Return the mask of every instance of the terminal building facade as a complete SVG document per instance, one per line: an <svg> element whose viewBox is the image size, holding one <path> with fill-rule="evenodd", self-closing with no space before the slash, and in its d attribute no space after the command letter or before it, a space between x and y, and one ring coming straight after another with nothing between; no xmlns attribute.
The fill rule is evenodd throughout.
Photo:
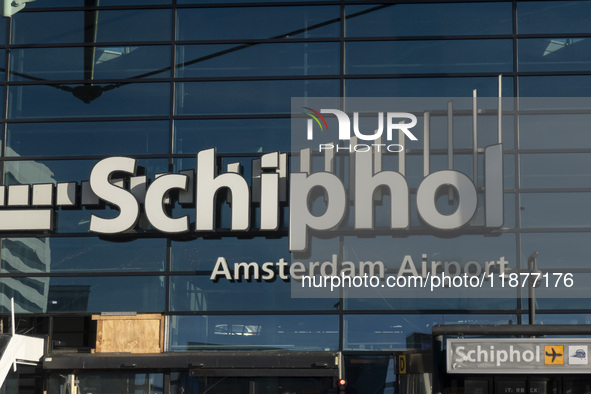
<svg viewBox="0 0 591 394"><path fill-rule="evenodd" d="M1 393L498 393L502 392L581 393L591 391L590 376L563 370L506 374L492 369L463 374L449 372L445 345L434 337L434 326L523 326L535 316L536 325L570 325L583 334L591 319L588 246L591 239L591 115L588 98L591 85L591 1L416 1L382 2L342 0L311 1L97 0L37 0L0 22L0 57L3 98L0 205L0 310L4 333L9 333L11 302L14 298L16 333L46 338L43 358L37 366L20 365L6 377ZM292 98L472 98L475 90L479 98L503 96L511 103L498 118L492 108L478 111L478 143L474 136L470 109L453 111L454 131L451 140L446 116L431 117L430 141L424 146L424 116L417 113L419 141L403 144L410 203L408 231L359 237L345 232L334 235L338 260L405 258L460 262L506 261L508 272L525 273L534 259L541 273L571 275L578 290L570 297L553 297L551 286L537 288L537 300L528 306L528 285L508 287L501 297L377 297L355 297L342 290L333 297L292 298L292 280L210 279L222 256L231 267L236 263L289 261L289 183L282 186L280 174L276 226L264 227L260 195L249 200L248 227L233 231L238 202L233 192L218 191L212 207L212 229L200 231L194 202L202 158L214 147L212 171L239 174L254 190L263 157L274 152L292 152ZM478 196L485 192L485 148L499 142L502 127L502 224L489 231L459 228L443 233L426 226L416 207L417 189L426 174L448 169L459 171L474 180ZM519 108L517 98L569 98L572 107L540 116ZM138 210L128 225L112 231L89 231L93 221L121 218L124 196L134 196ZM113 163L131 165L108 173L104 193L92 184L99 163ZM158 231L159 219L186 217L188 231ZM285 161L278 154L275 167L295 172L302 161L293 155ZM373 247L384 240L395 249L391 257L372 254ZM162 216L150 216L148 198L157 198ZM490 333L487 338L521 337ZM454 339L464 332L445 333ZM188 174L180 178L161 174Z"/></svg>

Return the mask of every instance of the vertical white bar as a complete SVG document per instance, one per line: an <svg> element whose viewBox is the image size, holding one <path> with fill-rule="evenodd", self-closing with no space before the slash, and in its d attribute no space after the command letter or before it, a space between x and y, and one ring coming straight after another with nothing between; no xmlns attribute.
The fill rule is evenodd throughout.
<svg viewBox="0 0 591 394"><path fill-rule="evenodd" d="M453 170L454 159L453 154L453 101L449 101L448 104L447 118L448 122L447 124L448 138L448 169Z"/></svg>
<svg viewBox="0 0 591 394"><path fill-rule="evenodd" d="M454 160L453 129L453 101L448 101L448 114L447 118L448 122L448 169L453 170L454 164ZM453 190L450 186L449 191L448 197L449 203L452 203L454 195Z"/></svg>
<svg viewBox="0 0 591 394"><path fill-rule="evenodd" d="M498 144L502 143L502 74L500 74L498 78Z"/></svg>
<svg viewBox="0 0 591 394"><path fill-rule="evenodd" d="M312 173L311 172L311 153L310 148L307 148L300 150L300 172L308 174Z"/></svg>
<svg viewBox="0 0 591 394"><path fill-rule="evenodd" d="M428 176L430 172L430 112L424 112L424 134L423 155L424 177Z"/></svg>
<svg viewBox="0 0 591 394"><path fill-rule="evenodd" d="M478 145L477 122L477 113L478 109L477 106L477 91L475 88L473 91L472 113L473 129L473 180L476 187L478 187Z"/></svg>
<svg viewBox="0 0 591 394"><path fill-rule="evenodd" d="M405 135L406 134L401 131L399 131L398 136L398 144L402 147L400 152L399 153L399 173L404 176L405 176L406 168L406 156L405 139ZM405 123L404 121L400 121L401 124Z"/></svg>
<svg viewBox="0 0 591 394"><path fill-rule="evenodd" d="M14 299L12 296L11 301L11 335L15 336L15 312L14 303Z"/></svg>

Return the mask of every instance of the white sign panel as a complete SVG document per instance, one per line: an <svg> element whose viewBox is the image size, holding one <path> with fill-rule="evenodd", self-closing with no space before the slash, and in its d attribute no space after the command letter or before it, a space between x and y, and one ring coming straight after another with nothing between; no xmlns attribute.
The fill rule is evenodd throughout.
<svg viewBox="0 0 591 394"><path fill-rule="evenodd" d="M581 338L547 339L543 338L503 339L447 339L446 361L447 360L447 373L464 374L496 374L500 373L521 374L525 373L536 374L544 374L553 373L568 374L591 373L591 365L589 361L589 348L591 344L591 339Z"/></svg>

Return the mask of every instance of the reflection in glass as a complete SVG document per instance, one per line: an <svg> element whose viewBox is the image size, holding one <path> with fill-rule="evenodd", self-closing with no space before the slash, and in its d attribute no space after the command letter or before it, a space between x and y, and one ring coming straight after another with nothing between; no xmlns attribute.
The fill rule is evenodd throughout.
<svg viewBox="0 0 591 394"><path fill-rule="evenodd" d="M517 29L520 34L535 33L549 34L556 33L589 33L589 19L588 17L591 13L591 1L521 1L517 3Z"/></svg>
<svg viewBox="0 0 591 394"><path fill-rule="evenodd" d="M286 310L335 310L335 304L338 304L338 299L291 298L291 282L280 279L278 272L276 277L273 281L243 279L238 281L229 281L222 275L215 281L210 280L210 275L196 276L172 276L171 281L171 311L209 311ZM234 263L228 261L230 272L234 273ZM251 278L254 272L250 269ZM290 271L287 267L286 274ZM266 274L261 271L261 276ZM259 264L263 264L262 259ZM235 296L240 293L240 297Z"/></svg>
<svg viewBox="0 0 591 394"><path fill-rule="evenodd" d="M517 324L517 316L512 314L503 314L485 315L481 314L473 315L440 314L432 315L428 314L414 315L345 315L345 341L344 350L402 350L411 349L424 350L432 348L432 330L434 325L449 324Z"/></svg>
<svg viewBox="0 0 591 394"><path fill-rule="evenodd" d="M591 76L587 75L566 75L564 76L523 76L519 78L519 93L520 97L589 97L589 92L588 86L591 86Z"/></svg>
<svg viewBox="0 0 591 394"><path fill-rule="evenodd" d="M123 155L168 153L168 121L143 121L133 122L127 121L125 122L63 122L41 123L12 123L8 125L7 138L7 156L76 155ZM92 140L92 144L87 143Z"/></svg>
<svg viewBox="0 0 591 394"><path fill-rule="evenodd" d="M124 116L167 116L169 112L170 96L170 86L166 83L131 83L123 84L91 85L90 89L83 90L83 85L70 86L54 85L32 85L22 86L14 85L9 88L9 118L42 118L75 117Z"/></svg>
<svg viewBox="0 0 591 394"><path fill-rule="evenodd" d="M79 43L85 41L87 30L96 31L93 38L95 42L154 41L167 41L171 39L171 10L161 9L157 10L143 9L134 10L117 10L44 12L21 12L16 19L17 23L12 23L12 44L41 44L64 43ZM93 23L85 25L87 19Z"/></svg>
<svg viewBox="0 0 591 394"><path fill-rule="evenodd" d="M534 115L519 115L519 130L520 148L525 149L575 149L583 147L591 147L591 114L539 114ZM567 123L569 127L564 127ZM560 133L555 132L560 129Z"/></svg>
<svg viewBox="0 0 591 394"><path fill-rule="evenodd" d="M350 6L346 6L346 37L407 36L426 36L510 34L512 25L511 6L510 2L490 3L477 2L469 3L438 4L434 3L424 4L393 4Z"/></svg>
<svg viewBox="0 0 591 394"><path fill-rule="evenodd" d="M589 202L591 198L591 193L583 192L577 192L575 193L522 193L520 197L521 203L520 210L522 227L527 228L556 228L560 227L573 228L581 228L590 227L591 219L591 210L589 207Z"/></svg>
<svg viewBox="0 0 591 394"><path fill-rule="evenodd" d="M591 65L591 59L588 57L591 50L591 39L587 38L544 38L540 39L522 39L518 41L519 49L519 71L588 71Z"/></svg>
<svg viewBox="0 0 591 394"><path fill-rule="evenodd" d="M78 277L24 278L5 278L0 283L0 299L5 300L0 307L2 313L8 312L11 297L15 297L15 308L17 313L74 312L98 312L115 311L159 312L164 310L165 288L165 281L163 276L132 276L118 277L114 276L90 277L76 276Z"/></svg>
<svg viewBox="0 0 591 394"><path fill-rule="evenodd" d="M588 245L591 244L591 233L584 232L580 233L527 233L521 234L522 266L526 262L529 255L535 251L539 253L537 264L541 270L554 269L567 270L572 268L589 269L589 252Z"/></svg>
<svg viewBox="0 0 591 394"><path fill-rule="evenodd" d="M76 371L75 375L54 374L50 374L47 381L49 392L56 393L68 393L74 380L79 393L109 393L132 394L162 394L164 391L164 373L134 373L118 371L114 373L80 371Z"/></svg>
<svg viewBox="0 0 591 394"><path fill-rule="evenodd" d="M220 45L193 45L177 46L176 73L178 77L220 77L251 76L292 75L315 75L338 74L339 50L338 43L282 43L278 44L242 44Z"/></svg>
<svg viewBox="0 0 591 394"><path fill-rule="evenodd" d="M337 37L339 33L340 19L338 6L292 6L290 7L234 7L188 9L182 8L177 11L177 40L183 40L254 39Z"/></svg>
<svg viewBox="0 0 591 394"><path fill-rule="evenodd" d="M407 41L351 42L346 44L346 56L347 74L404 74L437 73L483 72L499 72L512 70L512 40L448 40L416 41Z"/></svg>
<svg viewBox="0 0 591 394"><path fill-rule="evenodd" d="M174 153L195 153L201 150L216 147L219 153L246 153L279 151L287 153L290 149L290 118L282 119L227 119L205 120L178 120L174 122L175 130Z"/></svg>
<svg viewBox="0 0 591 394"><path fill-rule="evenodd" d="M521 188L550 188L554 189L563 188L591 188L591 174L588 170L591 166L591 155L587 153L570 153L548 154L520 154L520 160L521 182Z"/></svg>
<svg viewBox="0 0 591 394"><path fill-rule="evenodd" d="M498 78L494 77L468 77L462 78L451 77L447 78L424 78L394 79L390 78L386 79L347 79L345 82L347 95L351 97L465 97L471 97L474 89L477 89L479 97L496 97L498 94ZM513 79L510 77L503 77L503 97L509 97L513 96Z"/></svg>
<svg viewBox="0 0 591 394"><path fill-rule="evenodd" d="M37 48L15 49L11 50L11 58L10 79L14 81L25 81L85 79L89 74L94 80L109 79L163 77L170 76L170 46L126 46L95 47L87 48L74 47L58 48ZM87 62L85 56L90 49L92 56L92 64Z"/></svg>
<svg viewBox="0 0 591 394"><path fill-rule="evenodd" d="M161 271L165 270L166 248L166 241L162 239L139 239L127 242L112 242L94 237L71 238L67 237L55 237L53 238L6 238L2 240L2 252L1 271L7 273L79 272L130 271Z"/></svg>
<svg viewBox="0 0 591 394"><path fill-rule="evenodd" d="M214 267L218 257L223 256L231 265L235 262L268 261L276 262L283 258L287 260L289 256L287 237L276 239L270 239L259 237L249 239L225 238L223 237L218 239L205 239L199 238L193 241L181 242L172 241L172 269L175 271L211 271Z"/></svg>
<svg viewBox="0 0 591 394"><path fill-rule="evenodd" d="M289 113L291 97L304 97L309 96L313 97L338 96L339 92L339 85L338 80L280 80L276 81L194 82L176 83L176 115L240 114Z"/></svg>
<svg viewBox="0 0 591 394"><path fill-rule="evenodd" d="M186 351L204 349L262 349L311 350L338 350L338 315L278 315L231 315L187 316L170 316L170 329L169 350L174 351Z"/></svg>

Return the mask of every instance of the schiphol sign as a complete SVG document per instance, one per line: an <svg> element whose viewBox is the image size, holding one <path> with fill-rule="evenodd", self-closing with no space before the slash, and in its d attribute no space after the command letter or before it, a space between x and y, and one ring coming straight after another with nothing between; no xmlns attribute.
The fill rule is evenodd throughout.
<svg viewBox="0 0 591 394"><path fill-rule="evenodd" d="M310 236L345 229L369 236L375 229L375 210L383 193L390 196L388 226L378 230L400 235L410 228L411 192L406 176L406 149L393 153L388 150L396 138L399 147L408 141L418 141L417 116L411 112L377 111L370 115L378 127L372 133L362 132L360 128L360 112L353 111L353 123L346 112L332 108L319 107L319 112L307 106L308 115L306 127L291 130L305 145L292 139L292 146L302 148L291 154L292 160L299 161L299 168L288 173L288 157L286 153L270 152L253 161L250 182L243 176L240 163L230 163L225 170L218 167L220 161L215 148L197 152L196 169L158 175L150 182L137 168L137 159L129 157L109 157L98 162L89 175L89 180L79 185L73 182L52 184L20 185L3 186L9 191L0 195L8 198L0 212L0 230L17 231L53 231L55 207L95 207L104 204L117 208L118 215L113 217L100 213L100 209L91 210L89 231L100 235L115 236L135 232L142 212L154 231L170 235L192 233L197 235L217 231L218 199L223 192L231 208L230 230L236 233L251 231L253 206L259 206L258 230L273 232L279 229L281 221L281 204L290 206L289 235L289 248L292 253L308 250ZM423 179L416 190L416 211L424 224L436 231L456 230L468 225L475 215L481 198L481 220L469 225L486 229L495 229L503 225L503 150L500 142L474 152L474 175L479 153L484 157L483 186L478 190L476 180L454 169L451 160L449 168L431 173L427 162ZM442 214L435 203L441 187L451 187L457 196L455 212ZM338 133L333 133L332 149L324 139L318 144L310 125L316 120L323 138L328 131L327 116L333 116L338 122ZM195 225L191 226L188 215L173 218L170 208L176 204L195 207ZM423 137L426 141L423 156L429 158L429 114L425 112ZM398 155L399 165L397 171L384 168L385 155ZM324 195L324 206L319 213L311 204L312 195L319 193ZM321 170L314 169L313 163L320 156L325 166ZM346 162L349 168L345 173L338 173L337 167ZM451 144L448 155L452 161L454 152ZM452 119L454 114L448 107L447 118Z"/></svg>
<svg viewBox="0 0 591 394"><path fill-rule="evenodd" d="M498 339L480 338L476 339L454 338L448 338L446 349L447 372L455 374L550 374L554 373L565 374L591 374L591 365L589 361L589 350L591 346L591 340L587 338L508 338Z"/></svg>

